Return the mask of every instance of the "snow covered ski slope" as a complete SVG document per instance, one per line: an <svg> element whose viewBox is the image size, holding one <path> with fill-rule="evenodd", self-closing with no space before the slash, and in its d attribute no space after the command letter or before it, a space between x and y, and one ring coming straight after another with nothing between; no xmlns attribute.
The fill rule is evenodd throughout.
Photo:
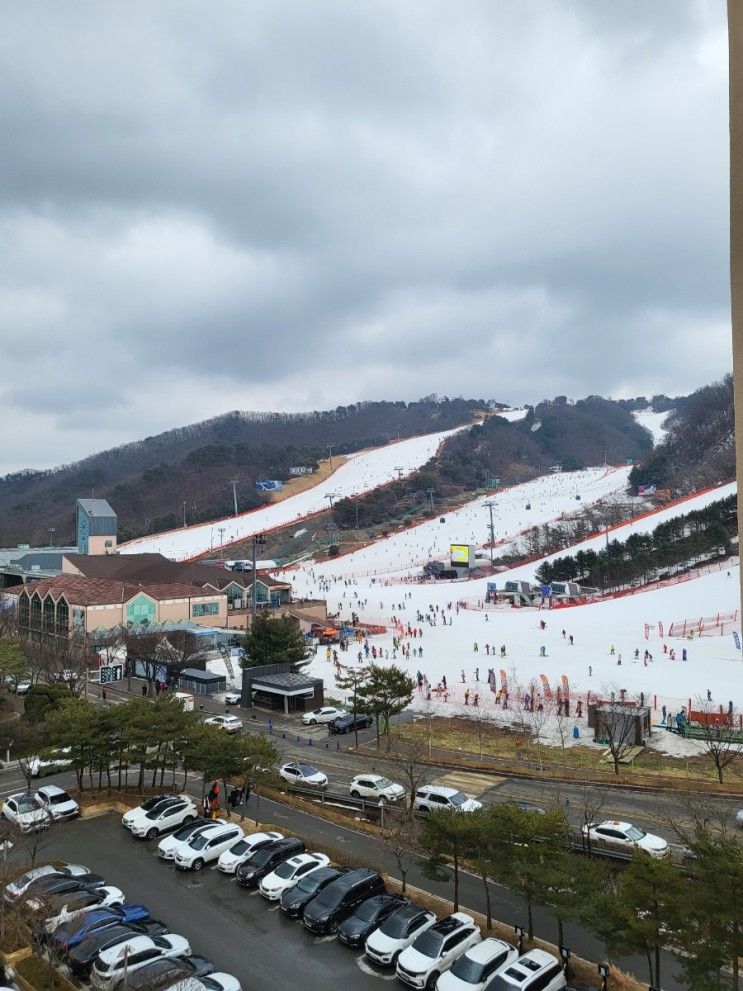
<svg viewBox="0 0 743 991"><path fill-rule="evenodd" d="M470 425L461 427L398 441L382 447L363 451L350 455L334 474L318 485L287 499L247 513L185 528L136 539L120 547L120 553L158 552L177 560L185 559L257 533L299 521L304 517L328 508L327 494L332 493L335 499L357 495L407 475L421 467L435 454L443 440Z"/></svg>

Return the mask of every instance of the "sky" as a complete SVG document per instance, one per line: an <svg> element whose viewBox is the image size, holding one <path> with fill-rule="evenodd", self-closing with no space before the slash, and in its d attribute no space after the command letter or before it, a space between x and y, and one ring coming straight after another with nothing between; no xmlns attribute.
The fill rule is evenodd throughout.
<svg viewBox="0 0 743 991"><path fill-rule="evenodd" d="M7 0L0 33L0 413L4 425L0 472L62 464L114 445L234 409L313 410L366 399L417 399L432 392L521 404L555 396L684 394L723 375L732 365L729 323L727 167L727 46L724 4L716 0L463 0L253 3L248 0L110 0L106 4Z"/></svg>

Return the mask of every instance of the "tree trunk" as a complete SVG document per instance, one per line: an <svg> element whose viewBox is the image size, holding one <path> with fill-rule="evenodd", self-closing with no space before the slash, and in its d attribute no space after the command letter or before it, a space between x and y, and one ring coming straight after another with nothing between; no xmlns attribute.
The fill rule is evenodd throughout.
<svg viewBox="0 0 743 991"><path fill-rule="evenodd" d="M459 908L459 873L458 854L453 854L453 875L454 889L453 908L453 912L458 912Z"/></svg>
<svg viewBox="0 0 743 991"><path fill-rule="evenodd" d="M660 949L660 945L656 944L654 948L655 962L655 972L654 987L661 988L661 972Z"/></svg>
<svg viewBox="0 0 743 991"><path fill-rule="evenodd" d="M557 920L558 930L558 948L564 946L564 931L563 922L562 918L558 916Z"/></svg>
<svg viewBox="0 0 743 991"><path fill-rule="evenodd" d="M483 870L481 875L483 882L485 895L486 909L486 924L489 931L492 927L491 898L488 883L488 879L486 871Z"/></svg>
<svg viewBox="0 0 743 991"><path fill-rule="evenodd" d="M533 941L534 937L533 908L531 896L529 895L527 899L528 927L528 936L530 941Z"/></svg>

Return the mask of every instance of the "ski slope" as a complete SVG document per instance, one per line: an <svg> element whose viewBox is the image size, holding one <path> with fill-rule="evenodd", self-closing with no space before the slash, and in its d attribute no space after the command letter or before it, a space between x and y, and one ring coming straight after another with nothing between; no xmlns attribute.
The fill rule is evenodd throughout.
<svg viewBox="0 0 743 991"><path fill-rule="evenodd" d="M176 560L183 560L255 534L298 521L329 506L328 493L337 499L358 495L417 470L434 456L443 440L462 430L470 428L469 424L456 428L397 441L382 447L358 452L349 456L331 476L316 486L276 503L240 515L227 517L206 523L136 539L119 547L121 553L157 552Z"/></svg>
<svg viewBox="0 0 743 991"><path fill-rule="evenodd" d="M645 410L637 411L632 414L638 424L646 428L652 436L654 448L664 441L667 435L668 431L663 425L668 418L672 415L672 411L667 411L659 413L654 412L651 408Z"/></svg>

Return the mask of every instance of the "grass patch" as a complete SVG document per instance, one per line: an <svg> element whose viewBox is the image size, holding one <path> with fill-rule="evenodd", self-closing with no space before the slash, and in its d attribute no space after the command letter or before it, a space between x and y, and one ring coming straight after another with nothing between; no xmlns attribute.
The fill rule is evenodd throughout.
<svg viewBox="0 0 743 991"><path fill-rule="evenodd" d="M70 991L71 984L54 969L50 972L49 962L36 955L35 953L23 960L18 962L15 967L16 972L38 991Z"/></svg>

